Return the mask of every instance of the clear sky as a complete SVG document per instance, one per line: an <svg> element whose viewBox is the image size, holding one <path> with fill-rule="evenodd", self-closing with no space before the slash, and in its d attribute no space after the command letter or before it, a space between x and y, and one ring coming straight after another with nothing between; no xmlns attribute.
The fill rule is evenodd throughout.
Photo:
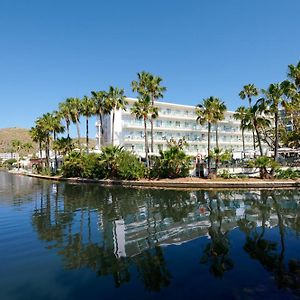
<svg viewBox="0 0 300 300"><path fill-rule="evenodd" d="M107 89L109 85L124 87L127 96L134 96L129 83L136 78L136 73L145 70L162 77L167 90L164 101L194 105L209 96L216 96L222 99L232 111L243 102L239 99L238 94L244 84L254 83L261 88L266 88L270 83L285 80L288 64L296 64L300 59L300 0L294 0L117 0L44 0L0 0L0 128L16 126L30 128L38 116L56 109L59 102L69 97L81 97L93 90Z"/></svg>

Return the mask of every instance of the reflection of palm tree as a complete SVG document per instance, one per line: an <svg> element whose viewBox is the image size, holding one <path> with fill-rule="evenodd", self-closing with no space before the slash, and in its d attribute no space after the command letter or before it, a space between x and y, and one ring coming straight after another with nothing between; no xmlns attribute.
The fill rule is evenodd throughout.
<svg viewBox="0 0 300 300"><path fill-rule="evenodd" d="M221 210L220 201L218 193L214 195L217 205L216 207L213 207L213 199L212 194L210 195L208 208L210 212L209 218L211 225L209 229L209 234L211 238L210 242L205 246L204 253L201 259L201 263L210 263L210 270L213 275L217 277L222 277L225 272L231 270L233 267L233 262L229 255L230 244L228 236L228 232L222 232L222 226L223 214ZM218 221L217 226L214 225L215 221Z"/></svg>
<svg viewBox="0 0 300 300"><path fill-rule="evenodd" d="M164 259L162 248L157 245L154 250L149 250L145 251L136 257L134 260L137 266L138 271L144 284L145 289L149 291L160 291L164 287L168 286L170 283L171 276L168 270L167 271L166 263Z"/></svg>

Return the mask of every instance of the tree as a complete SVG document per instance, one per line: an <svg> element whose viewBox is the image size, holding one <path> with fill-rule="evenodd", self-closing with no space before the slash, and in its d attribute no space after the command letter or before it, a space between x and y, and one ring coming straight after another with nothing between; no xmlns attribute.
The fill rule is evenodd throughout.
<svg viewBox="0 0 300 300"><path fill-rule="evenodd" d="M131 85L133 91L137 92L142 96L149 96L151 101L151 105L154 106L154 102L158 100L159 98L163 98L163 94L166 90L166 87L160 85L162 80L162 78L158 76L155 76L148 72L142 71L143 72L137 74L138 78L138 81L132 81ZM151 135L151 152L155 151L154 150L153 123L154 118L150 119Z"/></svg>
<svg viewBox="0 0 300 300"><path fill-rule="evenodd" d="M37 123L35 126L36 127L31 127L30 132L30 134L32 141L38 143L39 149L39 155L41 159L42 157L42 143L45 142L46 136L45 137L45 133L42 129Z"/></svg>
<svg viewBox="0 0 300 300"><path fill-rule="evenodd" d="M94 101L86 96L84 96L82 100L82 104L81 111L82 115L85 116L86 120L86 149L87 155L89 152L89 117L91 117L95 110Z"/></svg>
<svg viewBox="0 0 300 300"><path fill-rule="evenodd" d="M247 98L249 103L249 109L253 108L252 107L252 103L251 105L253 95L254 96L258 96L259 92L257 88L256 88L254 84L247 84L249 85L244 85L243 89L239 94L240 98L244 100L245 99ZM255 136L254 129L252 129L253 142L253 146L254 152L256 148L255 141Z"/></svg>
<svg viewBox="0 0 300 300"><path fill-rule="evenodd" d="M263 156L262 141L260 133L261 132L266 128L268 128L271 124L270 120L267 117L268 113L269 115L268 107L266 103L265 99L262 98L257 101L253 107L251 107L250 112L249 128L253 128L255 131L257 136L258 146L259 144L260 155Z"/></svg>
<svg viewBox="0 0 300 300"><path fill-rule="evenodd" d="M107 92L105 91L93 91L91 92L92 96L92 100L94 101L95 112L99 119L100 125L100 130L98 133L99 145L99 149L100 149L102 137L103 137L104 130L103 127L103 119L105 115L110 113L107 108L106 106L107 98Z"/></svg>
<svg viewBox="0 0 300 300"><path fill-rule="evenodd" d="M269 107L269 111L274 115L274 125L275 135L274 156L274 160L277 161L278 159L279 137L279 130L278 132L279 124L279 108L283 102L284 89L283 88L285 84L285 83L280 84L276 83L278 84L270 84L267 90L263 90L263 92L266 96L266 103Z"/></svg>
<svg viewBox="0 0 300 300"><path fill-rule="evenodd" d="M138 101L134 102L134 103L131 109L131 113L138 119L142 119L144 122L144 131L145 151L145 155L147 168L149 168L149 160L148 156L149 148L148 142L147 127L147 121L156 117L157 117L158 113L158 108L154 106L152 106L151 101L149 96L142 96L138 98Z"/></svg>
<svg viewBox="0 0 300 300"><path fill-rule="evenodd" d="M20 140L12 140L12 144L11 144L13 152L17 153L17 166L19 171L20 166L20 162L19 164L20 158L20 152L22 148L22 144Z"/></svg>
<svg viewBox="0 0 300 300"><path fill-rule="evenodd" d="M236 111L233 116L234 116L235 119L240 121L240 129L242 130L242 134L243 152L243 156L245 159L245 142L244 133L246 128L247 130L249 122L249 117L250 109L245 108L244 106L241 106L237 108Z"/></svg>
<svg viewBox="0 0 300 300"><path fill-rule="evenodd" d="M298 89L299 87L300 89L300 60L297 64L297 65L290 64L288 67L289 69L288 73L288 77L294 82Z"/></svg>
<svg viewBox="0 0 300 300"><path fill-rule="evenodd" d="M72 122L76 124L78 139L78 145L81 153L82 150L80 138L80 127L79 129L80 118L82 110L82 104L80 99L78 98L67 98L66 101L70 109L70 114Z"/></svg>
<svg viewBox="0 0 300 300"><path fill-rule="evenodd" d="M224 113L226 109L224 102L221 102L218 98L211 96L211 97L204 99L202 104L197 105L195 111L197 117L196 121L201 125L208 124L208 144L207 148L208 156L208 174L210 174L211 170L211 125L213 124L217 124L218 120L220 120L224 117ZM216 135L216 144L218 139L217 134Z"/></svg>
<svg viewBox="0 0 300 300"><path fill-rule="evenodd" d="M114 137L115 117L115 112L120 109L125 110L126 110L126 106L128 103L124 94L124 89L118 89L120 88L110 86L109 90L107 94L107 103L106 101L107 106L107 110L111 112L112 114L112 131L111 142L113 146L114 144Z"/></svg>
<svg viewBox="0 0 300 300"><path fill-rule="evenodd" d="M71 119L71 109L69 101L67 101L59 103L59 112L58 112L62 118L66 119L65 120L67 132L67 138L70 138L70 134L69 130Z"/></svg>

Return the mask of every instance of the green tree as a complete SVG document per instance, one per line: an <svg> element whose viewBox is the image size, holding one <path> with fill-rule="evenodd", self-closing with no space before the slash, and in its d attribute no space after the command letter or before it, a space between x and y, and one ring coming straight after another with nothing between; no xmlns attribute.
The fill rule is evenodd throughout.
<svg viewBox="0 0 300 300"><path fill-rule="evenodd" d="M220 119L224 118L224 113L226 109L226 105L217 98L212 96L211 97L204 99L202 104L197 105L195 111L197 117L196 121L201 125L208 124L208 144L207 148L208 156L208 172L210 175L211 169L211 128L212 124L216 124ZM218 139L217 137L216 140Z"/></svg>
<svg viewBox="0 0 300 300"><path fill-rule="evenodd" d="M94 102L95 112L99 119L100 127L100 132L98 132L99 146L98 144L100 150L102 138L104 133L103 124L103 119L105 115L111 113L109 112L106 104L107 102L107 92L105 91L92 91L91 94L92 94L92 98Z"/></svg>
<svg viewBox="0 0 300 300"><path fill-rule="evenodd" d="M249 108L251 111L252 107L252 97L255 96L255 97L259 95L259 91L258 90L255 86L254 84L246 84L248 85L244 85L243 90L239 93L239 97L243 100L247 98L249 103ZM254 127L252 130L253 144L253 148L255 152L256 147L255 142L255 138Z"/></svg>
<svg viewBox="0 0 300 300"><path fill-rule="evenodd" d="M118 89L120 88L110 86L109 90L107 94L106 103L107 110L111 112L112 114L112 129L111 142L113 146L114 144L114 136L115 118L115 114L118 109L126 110L126 106L128 103L124 94L124 89Z"/></svg>
<svg viewBox="0 0 300 300"><path fill-rule="evenodd" d="M158 108L154 106L152 106L150 97L148 96L142 96L138 98L138 101L134 102L134 103L131 109L131 113L138 119L139 119L143 120L144 124L144 135L145 151L145 155L147 168L149 168L149 159L148 155L149 149L148 141L147 128L147 124L148 120L155 118L158 116Z"/></svg>
<svg viewBox="0 0 300 300"><path fill-rule="evenodd" d="M78 98L67 98L66 101L67 105L69 106L70 110L71 121L76 124L77 133L78 137L78 145L81 153L82 149L80 138L80 127L79 129L80 118L82 111L82 104L80 99Z"/></svg>
<svg viewBox="0 0 300 300"><path fill-rule="evenodd" d="M82 115L85 116L86 120L86 149L87 155L89 152L89 118L94 114L95 110L95 108L94 101L86 96L84 96L82 100L81 111Z"/></svg>
<svg viewBox="0 0 300 300"><path fill-rule="evenodd" d="M143 72L137 74L138 78L138 81L132 81L131 85L133 91L137 92L142 96L149 96L151 100L151 105L154 106L155 100L156 102L159 98L163 98L163 94L166 90L166 88L167 87L161 86L162 78L158 76L155 76L148 72L142 71ZM154 118L150 118L151 140L151 151L153 154L154 148L153 125Z"/></svg>
<svg viewBox="0 0 300 300"><path fill-rule="evenodd" d="M244 159L245 157L245 139L244 135L245 131L248 127L250 114L250 110L244 107L245 106L241 106L237 108L236 111L233 116L234 116L235 119L240 121L240 128L242 132L243 154Z"/></svg>

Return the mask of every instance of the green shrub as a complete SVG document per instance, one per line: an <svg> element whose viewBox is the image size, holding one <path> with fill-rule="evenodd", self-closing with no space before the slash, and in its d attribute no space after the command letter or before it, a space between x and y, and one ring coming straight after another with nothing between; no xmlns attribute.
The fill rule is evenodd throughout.
<svg viewBox="0 0 300 300"><path fill-rule="evenodd" d="M290 168L289 168L285 170L280 169L276 170L276 173L275 177L279 179L295 179L300 178L300 170L294 170Z"/></svg>
<svg viewBox="0 0 300 300"><path fill-rule="evenodd" d="M64 177L83 177L84 173L84 167L85 169L83 158L81 154L76 152L72 152L68 157L67 155L64 159L64 162L62 168L62 173Z"/></svg>
<svg viewBox="0 0 300 300"><path fill-rule="evenodd" d="M169 145L169 149L165 151L160 151L160 157L156 157L154 160L153 166L150 173L150 176L156 178L172 178L187 177L189 174L189 170L191 163L191 157L185 154L185 153L179 146L175 145Z"/></svg>
<svg viewBox="0 0 300 300"><path fill-rule="evenodd" d="M139 161L139 159L133 154L127 151L124 151L118 155L117 160L117 178L129 180L136 180L144 177L145 175L145 165Z"/></svg>
<svg viewBox="0 0 300 300"><path fill-rule="evenodd" d="M222 177L220 178L229 179L236 178L236 175L232 174L227 170L222 170L222 171L218 173L218 176Z"/></svg>

